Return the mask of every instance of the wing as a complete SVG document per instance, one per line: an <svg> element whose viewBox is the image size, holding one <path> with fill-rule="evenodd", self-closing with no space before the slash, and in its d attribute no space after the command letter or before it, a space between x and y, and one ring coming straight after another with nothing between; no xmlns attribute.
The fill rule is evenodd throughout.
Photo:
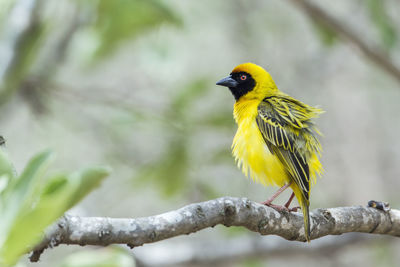
<svg viewBox="0 0 400 267"><path fill-rule="evenodd" d="M318 141L314 136L312 132L314 128L311 118L316 117L322 112L319 109L311 107L287 96L280 96L278 97L268 97L263 100L258 107L258 115L256 119L259 129L268 147L272 154L276 155L285 167L287 171L294 181L299 187L304 195L305 199L309 200L310 180L310 172L308 160L314 149L318 152L319 145Z"/></svg>

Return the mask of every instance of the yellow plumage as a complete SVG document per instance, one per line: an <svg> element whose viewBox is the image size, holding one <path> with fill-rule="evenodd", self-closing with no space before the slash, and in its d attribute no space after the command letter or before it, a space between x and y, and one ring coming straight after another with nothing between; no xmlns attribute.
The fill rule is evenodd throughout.
<svg viewBox="0 0 400 267"><path fill-rule="evenodd" d="M265 185L275 185L280 187L289 181L282 164L276 156L272 155L267 146L256 123L257 109L260 101L243 99L235 103L234 108L234 116L238 126L238 128L232 144L232 152L239 168L241 168L245 175Z"/></svg>
<svg viewBox="0 0 400 267"><path fill-rule="evenodd" d="M310 238L309 211L308 213L310 185L314 184L316 176L321 174L322 167L318 157L322 148L315 134L319 134L311 119L318 117L322 110L307 105L279 91L269 73L259 66L251 63L246 63L238 66L233 70L230 76L222 80L217 84L229 87L236 100L234 107L234 117L238 125L237 131L232 144L232 151L238 166L242 169L245 175L265 185L275 185L281 187L289 183L303 211L305 228L305 237L308 242Z"/></svg>

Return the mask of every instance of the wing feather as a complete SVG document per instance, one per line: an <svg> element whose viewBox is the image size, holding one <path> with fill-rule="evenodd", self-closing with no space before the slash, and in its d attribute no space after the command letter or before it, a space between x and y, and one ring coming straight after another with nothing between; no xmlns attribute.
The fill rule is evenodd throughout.
<svg viewBox="0 0 400 267"><path fill-rule="evenodd" d="M309 151L308 148L312 147L316 150L319 146L318 140L313 135L311 132L313 125L310 119L318 116L321 112L319 109L311 107L289 97L268 97L261 102L258 108L258 115L256 119L259 129L268 147L272 154L276 155L285 167L288 173L296 184L300 187L305 199L309 200L310 180L310 171L308 163L309 154L318 151ZM318 144L317 146L309 146L309 142Z"/></svg>

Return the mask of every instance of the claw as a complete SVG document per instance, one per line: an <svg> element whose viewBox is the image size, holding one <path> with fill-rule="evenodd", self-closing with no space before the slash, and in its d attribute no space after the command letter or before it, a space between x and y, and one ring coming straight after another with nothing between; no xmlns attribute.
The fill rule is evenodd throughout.
<svg viewBox="0 0 400 267"><path fill-rule="evenodd" d="M302 208L300 206L296 206L296 207L291 208L290 207L289 212L296 212L300 209Z"/></svg>

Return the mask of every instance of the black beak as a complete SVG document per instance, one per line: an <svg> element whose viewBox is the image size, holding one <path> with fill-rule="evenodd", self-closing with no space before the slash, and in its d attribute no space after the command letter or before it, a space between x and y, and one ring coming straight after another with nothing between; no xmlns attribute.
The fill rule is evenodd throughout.
<svg viewBox="0 0 400 267"><path fill-rule="evenodd" d="M239 83L230 76L225 78L224 78L218 81L216 84L217 85L228 87L236 87L238 84Z"/></svg>

